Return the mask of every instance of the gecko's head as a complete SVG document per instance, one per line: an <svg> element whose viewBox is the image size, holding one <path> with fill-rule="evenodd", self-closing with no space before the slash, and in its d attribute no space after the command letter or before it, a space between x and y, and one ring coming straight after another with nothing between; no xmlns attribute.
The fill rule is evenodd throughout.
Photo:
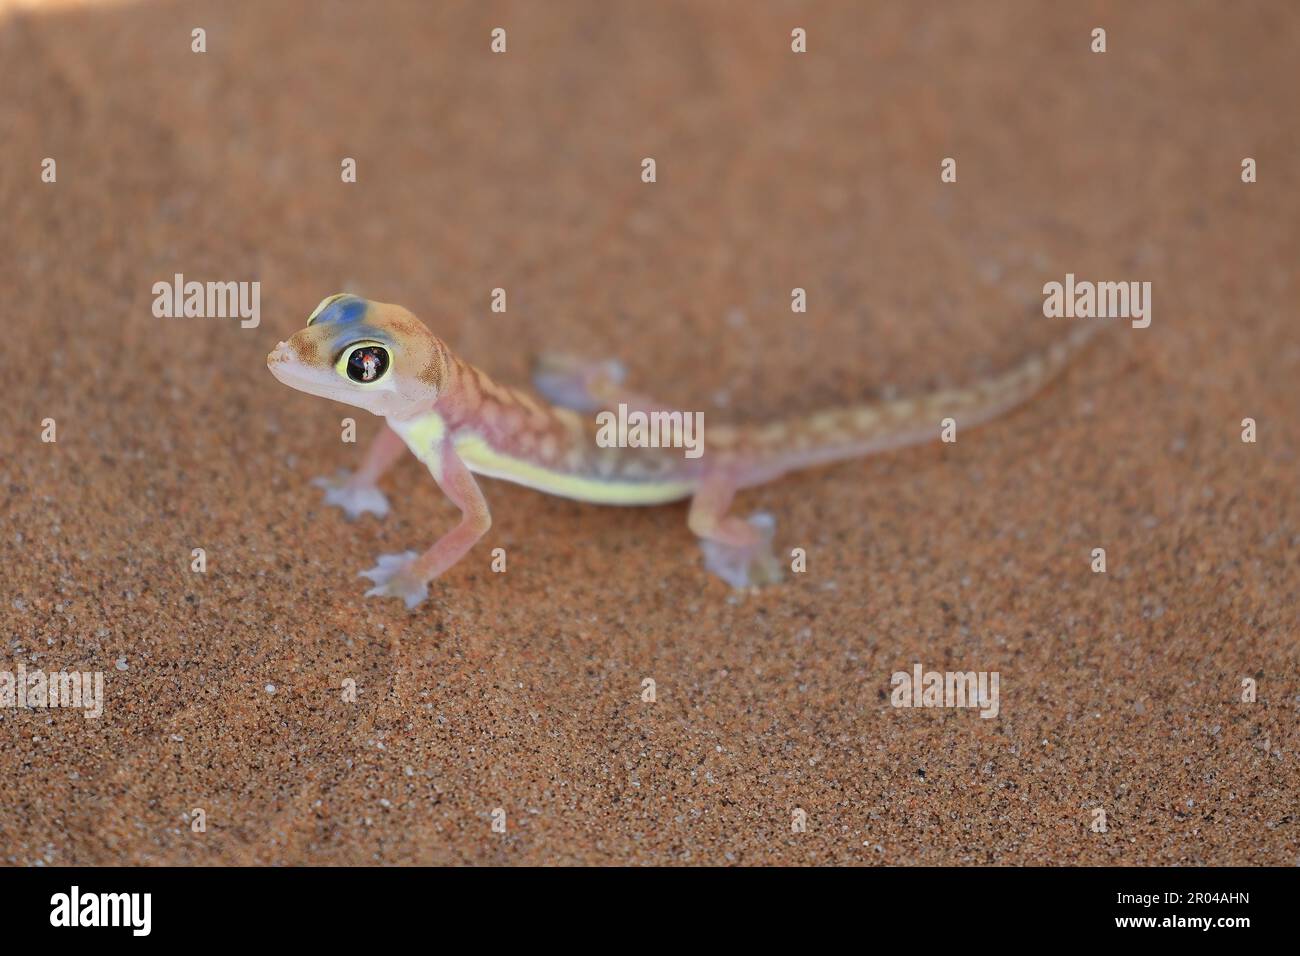
<svg viewBox="0 0 1300 956"><path fill-rule="evenodd" d="M267 356L268 368L279 381L305 392L356 406L381 416L402 415L428 407L436 399L445 376L447 354L443 345L416 317L399 306L365 300L349 294L337 294L324 299L308 318L307 326L280 344Z"/></svg>

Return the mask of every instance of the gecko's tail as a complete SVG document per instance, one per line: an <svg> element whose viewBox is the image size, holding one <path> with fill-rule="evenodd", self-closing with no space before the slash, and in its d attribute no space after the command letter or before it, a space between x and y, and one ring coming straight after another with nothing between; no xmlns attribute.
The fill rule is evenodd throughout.
<svg viewBox="0 0 1300 956"><path fill-rule="evenodd" d="M1102 325L1090 323L1080 326L1042 352L1036 353L1009 371L963 388L941 390L925 395L823 411L795 419L790 419L756 427L746 438L756 468L769 474L785 472L940 439L945 419L952 419L959 430L979 425L1019 405L1051 381L1097 335Z"/></svg>

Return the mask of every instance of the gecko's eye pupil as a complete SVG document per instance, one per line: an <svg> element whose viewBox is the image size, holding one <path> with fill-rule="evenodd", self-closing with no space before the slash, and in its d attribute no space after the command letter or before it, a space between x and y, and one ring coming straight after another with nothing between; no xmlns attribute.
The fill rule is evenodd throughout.
<svg viewBox="0 0 1300 956"><path fill-rule="evenodd" d="M347 364L347 374L351 380L363 383L373 382L382 377L389 365L388 351L378 346L361 346L353 350L349 356Z"/></svg>

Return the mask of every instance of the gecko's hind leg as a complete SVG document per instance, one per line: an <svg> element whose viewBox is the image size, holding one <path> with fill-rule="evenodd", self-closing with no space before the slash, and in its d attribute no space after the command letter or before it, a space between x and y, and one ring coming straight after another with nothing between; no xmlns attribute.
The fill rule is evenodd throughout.
<svg viewBox="0 0 1300 956"><path fill-rule="evenodd" d="M581 412L592 412L616 408L620 403L642 411L668 410L668 406L642 395L629 391L622 385L627 371L617 359L597 362L556 353L542 353L535 362L532 374L534 385L540 394L553 404Z"/></svg>
<svg viewBox="0 0 1300 956"><path fill-rule="evenodd" d="M698 536L707 569L735 588L741 588L777 582L782 578L782 568L774 553L772 544L776 521L770 514L763 512L753 514L746 520L727 514L736 490L732 482L718 478L704 479L691 501L688 517L688 527Z"/></svg>
<svg viewBox="0 0 1300 956"><path fill-rule="evenodd" d="M312 484L325 490L325 503L340 507L350 521L368 512L384 518L390 509L387 499L377 486L378 479L398 460L405 447L404 441L385 423L382 429L368 449L359 470L354 474L342 469L336 476L316 478Z"/></svg>

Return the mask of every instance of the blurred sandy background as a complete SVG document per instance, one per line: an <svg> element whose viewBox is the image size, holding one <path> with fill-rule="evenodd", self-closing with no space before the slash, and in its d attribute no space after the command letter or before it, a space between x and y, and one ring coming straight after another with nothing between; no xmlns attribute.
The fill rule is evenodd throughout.
<svg viewBox="0 0 1300 956"><path fill-rule="evenodd" d="M13 8L0 19L0 270L6 362L0 416L0 667L104 670L106 715L0 709L0 858L9 863L706 863L1295 864L1298 860L1298 533L1300 170L1294 94L1300 75L1300 10L1293 3L268 3L240 2ZM807 548L810 571L757 594L735 594L705 572L682 506L629 510L583 506L486 480L494 528L417 613L361 597L376 553L426 548L457 516L413 458L394 469L389 520L347 524L307 483L361 454L338 440L344 408L285 389L265 371L265 354L326 295L343 289L409 306L465 357L505 381L521 382L542 347L625 359L634 385L718 419L752 419L979 378L1063 334L1070 325L1042 317L1042 284L1065 275L1154 283L1152 327L1113 334L1024 410L949 444L808 472L744 495L739 508L774 512L779 546ZM1000 671L1001 716L890 708L889 675L919 662L929 669ZM262 324L153 318L151 285L179 271L190 279L262 282ZM509 550L509 573L489 573L491 548ZM809 314L790 314L792 287L808 289ZM942 157L958 159L958 183L938 182ZM488 52L494 26L508 29L508 54ZM640 183L641 157L657 158L658 183ZM789 52L794 26L808 30L809 54ZM1092 27L1108 29L1108 53L1089 52ZM1258 159L1259 183L1240 182L1242 157ZM358 183L340 183L342 157L357 158ZM1259 421L1259 443L1239 441L1244 416ZM509 290L507 314L488 311L496 286ZM189 572L193 547L207 549L208 573ZM1089 572L1096 546L1108 549L1108 574ZM1258 702L1239 701L1244 676L1258 679ZM207 54L189 51L193 27L207 29ZM208 832L191 833L187 813L204 807ZM45 156L57 158L57 184L39 181ZM58 443L39 441L44 417L58 421ZM490 832L493 808L507 811L508 834ZM807 833L791 834L793 808L808 811ZM657 681L657 703L640 702L642 678ZM1106 809L1108 833L1090 832L1094 808Z"/></svg>

